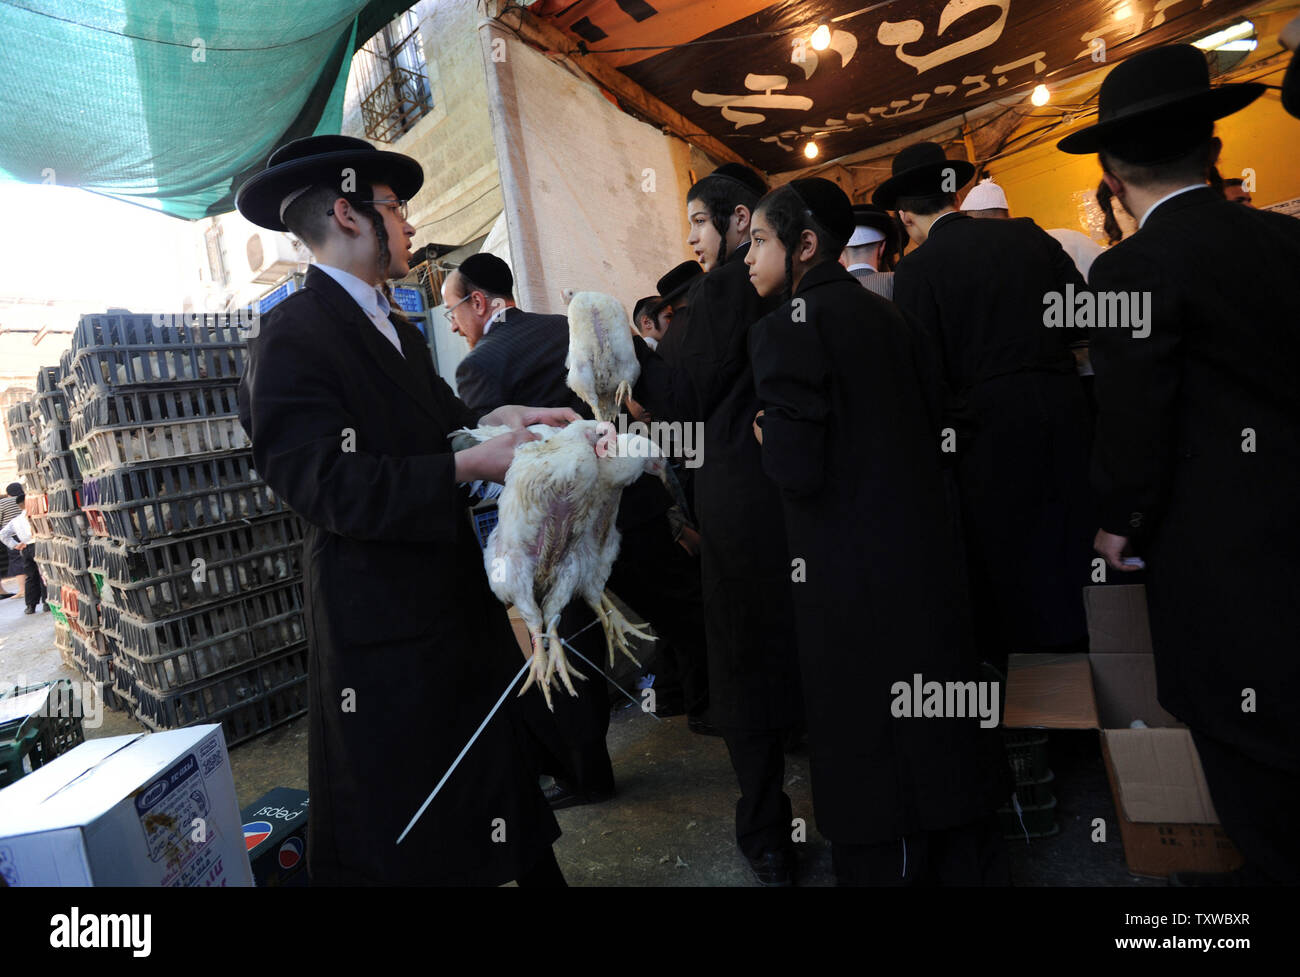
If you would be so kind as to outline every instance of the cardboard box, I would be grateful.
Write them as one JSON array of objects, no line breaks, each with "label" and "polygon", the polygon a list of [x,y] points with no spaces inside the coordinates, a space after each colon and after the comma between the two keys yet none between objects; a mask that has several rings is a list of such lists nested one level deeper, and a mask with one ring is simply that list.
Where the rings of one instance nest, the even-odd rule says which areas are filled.
[{"label": "cardboard box", "polygon": [[278,786],[242,811],[244,837],[255,885],[262,887],[307,884],[306,861],[306,839],[308,816],[308,792]]},{"label": "cardboard box", "polygon": [[203,725],[180,730],[97,739],[84,743],[0,792],[0,874],[9,885],[110,885],[195,886],[252,885],[252,877],[242,835],[231,769],[220,725]]},{"label": "cardboard box", "polygon": [[[1009,728],[1099,728],[1102,750],[1114,799],[1128,868],[1137,876],[1165,877],[1175,871],[1227,872],[1239,866],[1243,860],[1219,824],[1190,731],[1159,705],[1144,586],[1140,585],[1089,586],[1084,592],[1090,636],[1090,652],[1086,655],[1012,655],[1009,664],[1004,723]],[[1148,728],[1130,728],[1140,718]]]}]

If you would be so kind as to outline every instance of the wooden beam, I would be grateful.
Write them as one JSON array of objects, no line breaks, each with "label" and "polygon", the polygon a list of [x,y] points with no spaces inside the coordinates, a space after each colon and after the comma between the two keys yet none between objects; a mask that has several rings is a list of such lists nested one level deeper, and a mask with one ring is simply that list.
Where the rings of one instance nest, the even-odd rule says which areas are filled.
[{"label": "wooden beam", "polygon": [[594,81],[640,114],[684,141],[694,144],[719,162],[734,162],[754,168],[752,164],[717,138],[699,131],[697,126],[619,71],[607,65],[596,55],[583,55],[575,51],[577,41],[525,10],[514,8],[511,15],[499,22],[510,29],[515,16],[520,20],[517,32],[522,39],[544,50],[568,53],[571,61]]}]

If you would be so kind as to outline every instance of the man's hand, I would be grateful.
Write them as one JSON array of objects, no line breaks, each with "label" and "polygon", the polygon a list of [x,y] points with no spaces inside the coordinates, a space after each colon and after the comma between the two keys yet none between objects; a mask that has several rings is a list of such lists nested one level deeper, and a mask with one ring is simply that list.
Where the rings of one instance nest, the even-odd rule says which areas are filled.
[{"label": "man's hand", "polygon": [[18,551],[22,552],[21,551],[25,549],[28,544],[20,543],[14,548]]},{"label": "man's hand", "polygon": [[580,419],[579,415],[570,408],[543,408],[514,405],[504,405],[479,419],[479,426],[502,425],[516,429],[539,423],[560,427]]},{"label": "man's hand", "polygon": [[754,435],[760,446],[763,442],[762,429],[758,419],[763,417],[765,413],[764,409],[756,413],[752,426]]},{"label": "man's hand", "polygon": [[695,557],[699,556],[700,544],[700,537],[698,532],[688,525],[683,527],[677,541],[690,556]]},{"label": "man's hand", "polygon": [[1103,529],[1099,529],[1094,540],[1094,550],[1103,557],[1112,568],[1125,572],[1133,572],[1143,568],[1136,566],[1126,565],[1122,562],[1125,556],[1131,555],[1128,551],[1129,537],[1112,534]]},{"label": "man's hand", "polygon": [[[482,480],[504,484],[506,473],[513,459],[515,449],[519,444],[540,439],[524,427],[507,434],[503,434],[470,448],[455,453],[455,478],[458,483]],[[541,420],[534,423],[546,423]]]}]

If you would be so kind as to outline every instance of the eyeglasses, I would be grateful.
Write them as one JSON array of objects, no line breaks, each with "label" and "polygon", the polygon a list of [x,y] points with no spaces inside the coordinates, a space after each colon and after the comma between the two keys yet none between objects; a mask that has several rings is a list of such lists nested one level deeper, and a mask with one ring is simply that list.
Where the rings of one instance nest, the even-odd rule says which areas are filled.
[{"label": "eyeglasses", "polygon": [[[403,220],[408,219],[409,205],[409,200],[393,198],[382,199],[362,200],[361,203],[374,204],[382,204],[394,207],[399,217]],[[325,212],[326,216],[333,216],[334,212],[333,206],[330,211]]]},{"label": "eyeglasses", "polygon": [[472,295],[472,293],[465,296],[460,300],[443,310],[443,314],[447,321],[451,322],[453,318],[452,313],[458,306],[469,299]]}]

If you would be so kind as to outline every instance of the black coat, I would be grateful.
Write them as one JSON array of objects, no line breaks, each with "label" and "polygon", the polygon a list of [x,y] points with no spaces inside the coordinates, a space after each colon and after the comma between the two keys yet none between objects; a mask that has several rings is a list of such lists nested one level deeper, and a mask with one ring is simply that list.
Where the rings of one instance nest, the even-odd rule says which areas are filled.
[{"label": "black coat", "polygon": [[[1263,763],[1300,771],[1300,619],[1294,610],[1300,585],[1300,334],[1289,286],[1300,267],[1300,221],[1224,201],[1207,188],[1175,196],[1152,211],[1141,230],[1097,258],[1089,275],[1096,291],[1151,291],[1151,335],[1139,340],[1124,329],[1093,330],[1091,338],[1098,410],[1093,472],[1103,529],[1130,538],[1145,561],[1150,619],[1161,705],[1192,728],[1227,742]],[[1242,711],[1243,689],[1256,690],[1256,712]]]},{"label": "black coat", "polygon": [[677,360],[670,366],[638,339],[634,340],[643,370],[633,395],[660,419],[703,423],[702,462],[695,475],[694,504],[701,537],[701,565],[709,663],[710,715],[715,726],[775,730],[799,722],[802,712],[790,584],[792,568],[786,548],[781,501],[774,485],[765,477],[751,423],[760,407],[754,388],[748,348],[749,330],[776,302],[760,299],[750,283],[744,259],[746,245],[691,286],[689,322]]},{"label": "black coat", "polygon": [[762,467],[782,491],[790,557],[806,562],[806,581],[791,583],[798,617],[798,645],[810,742],[813,798],[819,832],[836,843],[885,843],[907,833],[957,827],[989,815],[1003,786],[978,719],[896,718],[891,712],[896,681],[974,681],[976,662],[961,598],[960,568],[954,553],[939,446],[939,380],[934,349],[927,338],[886,300],[869,291],[836,262],[825,262],[806,273],[796,295],[805,302],[804,321],[795,321],[789,301],[754,325],[750,341],[757,392],[764,409]]},{"label": "black coat", "polygon": [[585,405],[566,385],[564,363],[568,351],[569,329],[565,315],[546,315],[510,308],[489,330],[456,368],[457,395],[471,409],[481,415],[505,404],[524,404],[530,406],[567,406],[591,416]]},{"label": "black coat", "polygon": [[[304,590],[309,641],[309,868],[317,882],[498,884],[520,876],[559,834],[525,752],[512,694],[400,848],[395,840],[523,663],[505,610],[491,592],[456,479],[446,434],[478,419],[434,372],[424,339],[410,324],[393,320],[407,357],[398,354],[340,285],[313,266],[304,287],[271,312],[251,345],[249,366],[240,388],[240,414],[260,475],[308,525],[304,546]],[[493,842],[494,819],[504,819],[505,842]],[[355,711],[343,711],[347,690],[352,690]],[[348,431],[355,433],[352,451],[341,450]]]},{"label": "black coat", "polygon": [[956,213],[937,220],[926,242],[901,260],[894,275],[895,303],[927,331],[939,348],[945,391],[944,426],[955,432],[955,465],[975,621],[981,652],[987,659],[1002,662],[1010,651],[1037,651],[1086,639],[1081,587],[1088,582],[1095,519],[1087,483],[1090,422],[1085,398],[1069,345],[1076,333],[1044,326],[1044,296],[1072,285],[1080,293],[1088,288],[1060,244],[1029,220],[977,219]]}]

